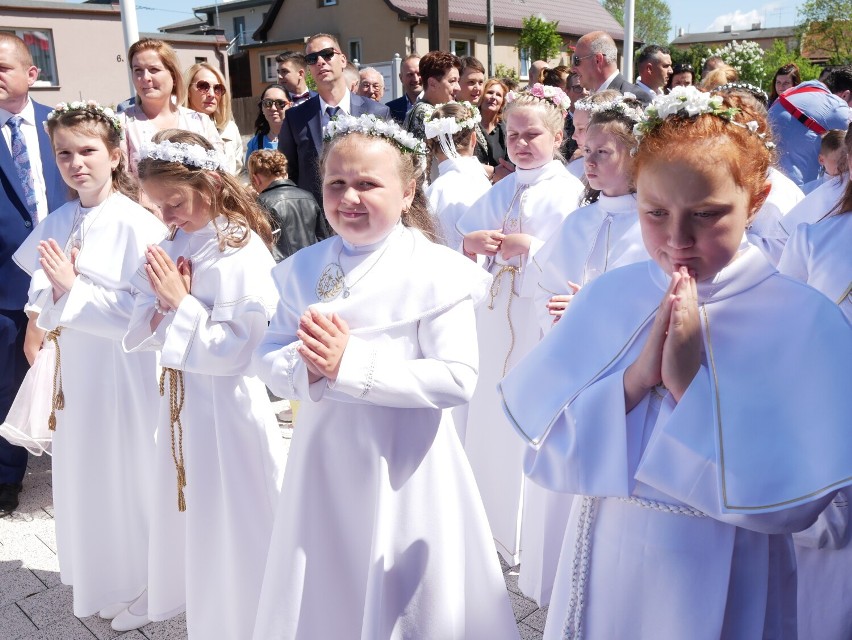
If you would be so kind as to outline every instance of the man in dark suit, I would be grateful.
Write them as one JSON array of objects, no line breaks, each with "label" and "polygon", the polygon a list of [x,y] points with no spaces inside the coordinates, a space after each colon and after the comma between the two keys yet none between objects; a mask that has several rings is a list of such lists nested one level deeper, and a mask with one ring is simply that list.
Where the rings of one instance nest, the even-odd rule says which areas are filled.
[{"label": "man in dark suit", "polygon": [[[30,100],[28,91],[37,78],[39,73],[24,42],[12,34],[0,32],[0,165],[0,417],[5,418],[28,367],[23,347],[28,316],[23,311],[27,298],[29,277],[13,263],[12,256],[39,220],[66,201],[69,192],[57,169],[50,141],[42,125],[51,109]],[[16,510],[27,463],[27,449],[11,445],[0,437],[0,517]]]},{"label": "man in dark suit", "polygon": [[420,56],[416,54],[410,54],[403,59],[400,69],[399,77],[403,87],[404,95],[386,103],[393,118],[398,124],[402,125],[407,114],[420,98],[423,88],[419,71]]},{"label": "man in dark suit", "polygon": [[578,75],[582,86],[592,93],[596,93],[608,89],[616,90],[622,93],[633,93],[643,105],[649,104],[653,97],[646,91],[624,78],[620,73],[617,66],[618,52],[614,41],[610,35],[602,31],[596,31],[583,36],[578,40],[572,59],[572,71]]},{"label": "man in dark suit", "polygon": [[322,200],[321,176],[319,172],[319,157],[323,148],[322,129],[336,115],[345,114],[356,116],[370,113],[387,120],[390,116],[388,107],[350,92],[343,74],[347,60],[334,36],[320,33],[310,37],[306,42],[306,61],[319,93],[301,105],[288,109],[280,135],[279,149],[287,158],[290,178],[301,188],[311,192],[320,204]]},{"label": "man in dark suit", "polygon": [[317,94],[317,92],[308,89],[305,79],[307,68],[304,55],[295,51],[284,51],[276,57],[279,84],[284,86],[293,106],[298,106]]}]

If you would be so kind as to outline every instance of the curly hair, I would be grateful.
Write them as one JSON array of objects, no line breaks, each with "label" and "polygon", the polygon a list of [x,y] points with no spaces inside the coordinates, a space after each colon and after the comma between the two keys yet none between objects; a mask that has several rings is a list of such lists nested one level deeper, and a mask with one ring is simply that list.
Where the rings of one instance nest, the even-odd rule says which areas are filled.
[{"label": "curly hair", "polygon": [[[268,246],[272,246],[273,238],[268,216],[235,178],[223,170],[208,170],[173,161],[168,161],[147,157],[140,160],[138,170],[139,179],[143,186],[146,181],[153,180],[184,190],[190,190],[210,202],[209,213],[211,220],[220,215],[227,219],[229,225],[223,230],[217,229],[220,250],[224,250],[226,246],[236,248],[245,246],[250,238],[250,231],[257,233]],[[157,144],[165,141],[199,146],[208,151],[215,149],[207,139],[196,133],[178,129],[166,129],[154,134],[152,141]]]},{"label": "curly hair", "polygon": [[[100,138],[110,153],[120,148],[121,135],[107,116],[93,109],[84,108],[60,112],[54,117],[47,121],[47,131],[52,143],[57,129],[68,129],[94,137]],[[120,192],[134,201],[138,201],[138,185],[132,176],[127,172],[125,158],[121,153],[118,165],[111,172],[112,187],[114,191]]]},{"label": "curly hair", "polygon": [[428,201],[424,192],[424,173],[418,155],[411,153],[403,153],[396,144],[385,138],[378,136],[372,136],[356,132],[337,136],[325,143],[320,161],[320,173],[324,174],[329,156],[336,150],[350,148],[356,153],[366,144],[374,143],[383,144],[394,150],[398,160],[398,175],[403,186],[411,180],[415,181],[415,191],[412,203],[408,210],[402,212],[401,221],[404,226],[419,229],[429,240],[434,242],[438,240],[438,235],[435,224],[428,208]]},{"label": "curly hair", "polygon": [[288,162],[286,156],[277,150],[269,149],[255,150],[249,157],[248,162],[248,169],[250,176],[259,173],[266,174],[276,178],[288,176]]},{"label": "curly hair", "polygon": [[427,87],[429,78],[435,78],[439,79],[443,78],[450,69],[454,67],[461,73],[462,65],[460,59],[453,54],[441,51],[431,51],[420,58],[419,70],[423,87]]}]

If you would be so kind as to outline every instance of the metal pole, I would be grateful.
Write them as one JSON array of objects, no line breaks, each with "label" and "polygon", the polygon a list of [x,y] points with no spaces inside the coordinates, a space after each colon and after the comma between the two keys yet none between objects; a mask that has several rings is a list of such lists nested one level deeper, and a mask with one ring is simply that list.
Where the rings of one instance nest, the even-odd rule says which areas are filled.
[{"label": "metal pole", "polygon": [[486,24],[487,52],[487,77],[493,77],[494,75],[493,53],[494,45],[494,24],[492,6],[492,0],[486,0]]},{"label": "metal pole", "polygon": [[[136,11],[135,0],[120,0],[120,7],[121,19],[123,30],[125,49],[125,55],[131,45],[139,40],[139,35]],[[129,86],[131,95],[135,95],[135,87],[133,83],[132,74],[130,67],[130,60],[127,61],[127,70]]]},{"label": "metal pole", "polygon": [[631,84],[635,79],[633,75],[634,21],[634,0],[625,0],[624,11],[624,43],[622,65],[622,74]]}]

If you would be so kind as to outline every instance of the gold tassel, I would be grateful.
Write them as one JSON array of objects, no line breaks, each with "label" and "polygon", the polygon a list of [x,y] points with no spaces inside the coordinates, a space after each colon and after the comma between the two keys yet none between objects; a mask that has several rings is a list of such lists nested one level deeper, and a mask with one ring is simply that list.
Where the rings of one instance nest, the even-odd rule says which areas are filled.
[{"label": "gold tassel", "polygon": [[[183,432],[180,416],[184,402],[184,377],[182,371],[163,367],[159,383],[159,391],[161,396],[165,396],[165,382],[166,374],[169,373],[169,406],[172,456],[176,467],[178,500],[178,510],[182,512],[186,511],[186,503],[184,493],[186,485],[186,476],[182,444]],[[175,436],[177,426],[177,444]]]},{"label": "gold tassel", "polygon": [[56,426],[56,411],[65,409],[65,404],[64,393],[62,384],[61,361],[61,353],[58,339],[61,334],[61,327],[47,333],[46,339],[53,342],[55,346],[55,363],[53,377],[53,385],[51,407],[51,412],[48,419],[48,429],[55,432]]}]

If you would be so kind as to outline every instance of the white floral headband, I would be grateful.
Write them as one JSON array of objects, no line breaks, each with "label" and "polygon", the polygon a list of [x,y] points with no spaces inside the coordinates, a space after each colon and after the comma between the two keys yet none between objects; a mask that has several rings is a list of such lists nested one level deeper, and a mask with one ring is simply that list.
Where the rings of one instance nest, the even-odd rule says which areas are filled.
[{"label": "white floral headband", "polygon": [[[623,116],[636,123],[643,119],[644,113],[641,107],[635,107],[625,104],[625,100],[630,99],[637,100],[636,96],[631,93],[627,92],[622,95],[619,95],[608,101],[595,103],[591,102],[585,104],[582,110],[587,111],[593,116],[597,114],[610,113]],[[575,104],[575,110],[580,108],[580,102]]]},{"label": "white floral headband", "polygon": [[640,143],[643,137],[655,129],[670,117],[690,118],[706,114],[712,115],[720,118],[735,126],[747,129],[759,137],[767,148],[771,149],[775,147],[774,143],[766,140],[766,133],[758,133],[759,125],[757,121],[752,120],[745,123],[737,122],[734,117],[742,111],[735,107],[725,107],[723,97],[719,95],[713,95],[699,90],[693,86],[677,86],[669,94],[655,97],[652,103],[645,110],[643,119],[634,126],[634,135]]},{"label": "white floral headband", "polygon": [[520,94],[513,91],[508,92],[505,100],[507,104],[511,103],[523,95],[531,95],[539,99],[549,102],[559,109],[563,114],[563,116],[567,115],[571,105],[571,99],[558,87],[544,85],[536,83]]},{"label": "white floral headband", "polygon": [[459,154],[451,137],[460,131],[468,129],[473,130],[481,120],[481,115],[477,107],[467,101],[456,103],[466,109],[470,116],[460,121],[454,117],[435,117],[435,112],[445,105],[441,104],[435,106],[425,124],[425,135],[427,139],[438,139],[442,152],[449,158],[457,158]]},{"label": "white floral headband", "polygon": [[48,122],[57,118],[63,114],[75,111],[81,111],[100,118],[104,120],[123,137],[123,130],[121,122],[113,110],[109,107],[104,107],[94,100],[76,101],[70,103],[62,102],[58,103],[53,110],[48,113],[47,120],[43,123],[46,131]]},{"label": "white floral headband", "polygon": [[158,143],[147,143],[142,145],[140,154],[142,158],[148,158],[162,161],[178,163],[195,168],[209,170],[223,170],[224,166],[220,154],[215,150],[209,150],[197,144],[173,142],[165,140]]},{"label": "white floral headband", "polygon": [[354,133],[385,138],[394,143],[402,152],[420,155],[425,155],[426,148],[424,143],[398,126],[395,122],[383,120],[372,114],[364,114],[358,117],[347,115],[340,115],[335,117],[325,126],[323,138],[327,141],[339,136]]}]

